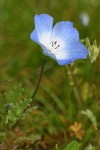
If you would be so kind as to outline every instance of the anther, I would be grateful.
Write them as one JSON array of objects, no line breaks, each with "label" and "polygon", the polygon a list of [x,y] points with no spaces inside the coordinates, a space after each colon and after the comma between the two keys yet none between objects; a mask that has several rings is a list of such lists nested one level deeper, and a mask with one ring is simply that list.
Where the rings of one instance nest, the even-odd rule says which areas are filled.
[{"label": "anther", "polygon": [[59,45],[56,47],[54,48],[56,49],[61,46]]},{"label": "anther", "polygon": [[57,44],[57,41],[53,41],[52,43],[52,47],[53,46]]},{"label": "anther", "polygon": [[57,45],[57,41],[52,41],[52,46],[55,50],[56,49],[61,46],[59,45]]}]

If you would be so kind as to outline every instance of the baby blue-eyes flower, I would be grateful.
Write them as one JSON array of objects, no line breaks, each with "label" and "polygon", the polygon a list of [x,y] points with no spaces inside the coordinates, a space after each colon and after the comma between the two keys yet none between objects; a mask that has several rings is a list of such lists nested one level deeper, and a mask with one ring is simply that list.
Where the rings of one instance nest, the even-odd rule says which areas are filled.
[{"label": "baby blue-eyes flower", "polygon": [[81,43],[80,42],[79,38],[79,34],[77,30],[73,27],[73,23],[68,21],[63,21],[56,23],[54,27],[53,26],[53,18],[50,16],[46,14],[39,14],[41,15],[36,15],[34,18],[35,24],[35,28],[31,34],[31,39],[40,45],[43,50],[43,52],[46,56],[50,56],[51,57],[57,61],[59,65],[64,65],[69,64],[78,59],[86,59],[88,54],[88,51],[86,47]]}]

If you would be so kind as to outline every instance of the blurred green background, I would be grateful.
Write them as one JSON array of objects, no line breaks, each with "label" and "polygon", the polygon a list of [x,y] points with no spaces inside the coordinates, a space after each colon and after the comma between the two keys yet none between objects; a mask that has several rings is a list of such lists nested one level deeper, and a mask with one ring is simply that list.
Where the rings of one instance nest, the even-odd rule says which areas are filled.
[{"label": "blurred green background", "polygon": [[[33,80],[33,75],[37,74],[38,76],[38,72],[34,70],[36,69],[40,66],[42,61],[43,55],[40,51],[40,47],[35,43],[32,42],[30,38],[30,34],[34,28],[34,23],[33,19],[36,14],[46,13],[54,17],[55,24],[58,21],[64,20],[68,20],[74,22],[75,27],[77,28],[80,34],[80,38],[84,38],[89,37],[91,42],[96,39],[99,45],[100,43],[100,25],[99,21],[100,15],[99,11],[100,7],[100,3],[99,0],[90,0],[92,1],[84,0],[64,0],[60,1],[56,0],[43,0],[45,1],[38,0],[34,0],[26,1],[28,0],[19,1],[11,0],[9,1],[1,0],[0,3],[0,54],[1,80],[2,78],[6,78],[7,72],[9,77],[15,77],[18,75],[20,76],[21,80],[27,78],[26,74],[30,75]],[[87,14],[89,18],[89,22],[88,26],[83,26],[83,25],[80,19],[80,14],[85,13]],[[59,67],[54,61],[50,59],[47,63],[51,65],[48,65],[49,69],[55,69],[54,64],[56,64],[56,68],[60,68]],[[23,76],[24,73],[24,78]]]},{"label": "blurred green background", "polygon": [[[54,23],[64,20],[72,21],[80,34],[80,38],[83,39],[89,37],[90,41],[97,40],[98,45],[100,45],[100,0],[36,0],[9,0],[11,1],[4,0],[0,0],[0,92],[3,92],[5,89],[5,82],[9,81],[17,83],[21,82],[24,86],[26,90],[27,95],[31,96],[38,80],[43,58],[44,57],[41,51],[39,46],[30,39],[30,34],[34,28],[34,21],[33,19],[36,14],[46,13],[54,17]],[[87,108],[92,110],[96,116],[98,121],[100,121],[98,111],[100,114],[100,93],[100,70],[99,72],[100,64],[100,55],[96,62],[91,64],[89,60],[84,61],[84,63],[80,62],[76,66],[75,70],[78,83],[84,102],[82,109],[77,104],[77,94],[73,93],[73,88],[72,81],[63,66],[59,66],[55,61],[48,57],[46,61],[44,73],[40,88],[35,98],[34,103],[35,105],[39,105],[39,109],[43,112],[39,113],[38,111],[35,115],[34,113],[28,118],[24,122],[24,130],[29,127],[34,126],[33,132],[40,134],[46,138],[44,139],[48,141],[46,146],[51,144],[53,148],[55,144],[58,143],[58,145],[63,143],[65,138],[64,135],[68,129],[67,137],[67,141],[71,140],[71,136],[69,136],[69,126],[75,121],[80,121],[83,125],[84,121],[80,114],[80,110],[87,109]],[[96,146],[97,150],[100,145],[100,139],[97,134],[96,136],[95,131],[85,143],[92,143]],[[89,18],[89,22],[87,26],[84,26],[80,18],[82,14],[86,14]],[[87,126],[86,124],[82,126],[87,133]],[[92,137],[95,136],[95,139]],[[72,139],[76,137],[72,137]]]}]

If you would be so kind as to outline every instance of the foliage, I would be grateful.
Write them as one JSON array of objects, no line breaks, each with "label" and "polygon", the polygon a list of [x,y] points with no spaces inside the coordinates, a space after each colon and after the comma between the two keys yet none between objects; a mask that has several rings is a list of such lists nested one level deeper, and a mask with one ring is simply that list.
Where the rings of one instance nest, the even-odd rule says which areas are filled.
[{"label": "foliage", "polygon": [[[100,57],[99,49],[100,51],[100,20],[99,22],[100,14],[100,0],[90,0],[92,1],[84,0],[64,0],[60,1],[54,0],[34,0],[27,1],[13,0],[7,1],[1,0],[0,3],[0,43],[0,149],[15,150],[19,149],[30,150],[51,150],[55,149],[55,145],[59,149],[65,145],[67,147],[71,141],[78,141],[80,150],[100,150],[100,95]],[[33,29],[33,18],[35,15],[42,13],[47,13],[55,18],[55,23],[61,20],[68,20],[73,22],[79,33],[83,43],[89,48],[89,59],[77,61],[75,63],[65,67],[63,66],[59,66],[55,61],[48,57],[46,59],[43,77],[38,91],[33,101],[31,97],[38,81],[43,57],[39,46],[33,43],[30,38],[30,34]],[[80,14],[87,14],[89,18],[88,26],[84,26],[80,19]],[[32,107],[28,106],[32,101],[33,103]],[[80,112],[84,111],[84,115]],[[29,109],[26,109],[27,105]]]},{"label": "foliage", "polygon": [[61,148],[57,148],[57,146],[55,150],[79,150],[79,143],[77,141],[73,141],[68,144],[64,144]]},{"label": "foliage", "polygon": [[100,47],[97,46],[97,43],[95,39],[92,43],[91,43],[89,39],[89,38],[84,39],[86,40],[82,40],[82,42],[86,42],[85,43],[88,48],[89,52],[89,57],[92,64],[94,61],[96,61],[97,56],[99,55]]},{"label": "foliage", "polygon": [[96,131],[97,129],[97,122],[96,118],[91,111],[87,109],[86,111],[82,111],[82,115],[83,114],[88,117],[91,121]]},{"label": "foliage", "polygon": [[87,150],[95,150],[94,146],[93,146],[90,144],[89,144],[86,149]]},{"label": "foliage", "polygon": [[[23,110],[27,109],[27,107],[29,107],[31,102],[32,102],[32,99],[28,98],[26,98],[23,96],[24,88],[23,89],[21,84],[16,85],[12,85],[12,84],[7,87],[7,91],[4,93],[4,97],[2,94],[2,102],[0,106],[1,107],[0,111],[1,109],[1,120],[2,118],[1,122],[3,122],[5,124],[12,124],[12,125],[16,123],[18,121],[16,120],[24,119],[26,116],[28,114],[33,110],[37,108],[36,106],[34,107],[28,108],[29,109],[25,111]],[[3,102],[4,100],[4,104]]]},{"label": "foliage", "polygon": [[[0,108],[0,121],[1,125],[0,128],[3,130],[0,133],[0,139],[2,140],[3,144],[3,145],[1,144],[2,149],[13,149],[14,147],[18,148],[20,144],[21,146],[22,144],[23,143],[28,142],[32,144],[33,143],[36,141],[41,139],[41,136],[39,135],[35,135],[31,134],[28,136],[24,133],[18,129],[16,131],[15,129],[16,125],[13,129],[13,126],[17,124],[15,123],[19,123],[18,121],[22,120],[34,110],[38,107],[35,106],[31,107],[29,107],[31,102],[32,102],[32,99],[28,98],[27,98],[23,95],[24,93],[24,89],[21,84],[19,84],[13,85],[12,83],[8,85],[6,91],[3,95],[1,94],[2,99],[0,99],[1,103]],[[11,128],[12,129],[14,130],[12,134],[11,132]],[[9,140],[7,140],[8,136],[9,134]],[[9,129],[8,130],[8,131],[5,130]],[[9,143],[12,142],[12,144]]]}]

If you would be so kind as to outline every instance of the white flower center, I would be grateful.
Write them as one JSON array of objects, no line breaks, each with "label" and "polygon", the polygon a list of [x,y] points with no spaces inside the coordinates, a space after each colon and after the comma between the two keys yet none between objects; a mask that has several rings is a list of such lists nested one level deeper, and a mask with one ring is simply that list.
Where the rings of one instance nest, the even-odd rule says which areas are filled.
[{"label": "white flower center", "polygon": [[50,42],[50,43],[47,47],[49,51],[49,52],[53,52],[57,51],[60,46],[60,45],[57,41],[54,41]]}]

